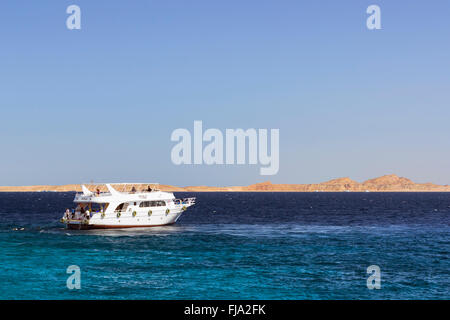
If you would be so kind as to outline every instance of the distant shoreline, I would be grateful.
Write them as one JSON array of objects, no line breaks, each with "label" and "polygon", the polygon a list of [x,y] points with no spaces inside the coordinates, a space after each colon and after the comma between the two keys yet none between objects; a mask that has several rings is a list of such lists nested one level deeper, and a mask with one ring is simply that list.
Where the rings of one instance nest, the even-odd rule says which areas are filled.
[{"label": "distant shoreline", "polygon": [[[450,192],[450,190],[390,190],[364,191],[306,191],[284,190],[160,190],[167,192],[181,192],[204,193],[225,192],[234,193],[293,193],[443,193]],[[0,190],[0,194],[3,193],[63,193],[72,192],[76,193],[81,191],[70,190],[68,191],[40,190],[36,191],[18,190]]]},{"label": "distant shoreline", "polygon": [[[349,178],[340,178],[317,184],[273,184],[269,181],[245,186],[215,187],[205,186],[194,186],[180,187],[168,185],[159,185],[159,189],[163,191],[174,192],[450,192],[450,186],[446,185],[438,185],[430,183],[415,183],[409,179],[392,174],[368,180],[361,183],[355,181]],[[47,185],[25,186],[4,186],[0,187],[0,192],[81,192],[81,185],[73,184],[54,186]]]}]

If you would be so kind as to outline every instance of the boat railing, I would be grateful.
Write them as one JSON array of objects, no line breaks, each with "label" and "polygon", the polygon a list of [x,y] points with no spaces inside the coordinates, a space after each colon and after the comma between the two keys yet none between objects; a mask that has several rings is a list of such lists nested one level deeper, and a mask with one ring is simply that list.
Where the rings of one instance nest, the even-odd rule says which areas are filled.
[{"label": "boat railing", "polygon": [[195,197],[191,197],[189,198],[175,199],[174,202],[175,204],[182,205],[194,205],[195,203]]},{"label": "boat railing", "polygon": [[140,190],[132,191],[134,190],[126,191],[120,191],[121,194],[147,194],[160,191],[159,189],[151,189],[153,190],[148,191],[150,190]]},{"label": "boat railing", "polygon": [[86,197],[94,198],[98,197],[109,196],[113,195],[109,192],[103,192],[99,193],[93,193],[90,195],[86,195],[82,193],[76,193],[75,198],[78,199]]},{"label": "boat railing", "polygon": [[76,211],[68,213],[66,212],[64,215],[63,219],[66,219],[72,221],[85,221],[90,220],[91,216],[96,212],[87,214],[87,212],[83,213],[82,213],[79,211]]}]

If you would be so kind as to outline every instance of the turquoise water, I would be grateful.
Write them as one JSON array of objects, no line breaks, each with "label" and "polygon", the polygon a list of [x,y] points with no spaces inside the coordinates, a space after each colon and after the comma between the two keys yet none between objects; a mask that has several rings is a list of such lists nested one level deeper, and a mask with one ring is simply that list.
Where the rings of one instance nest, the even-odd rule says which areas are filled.
[{"label": "turquoise water", "polygon": [[[0,299],[450,299],[449,271],[450,233],[449,229],[450,195],[439,193],[217,193],[176,194],[182,196],[197,196],[197,205],[185,213],[175,226],[142,229],[71,231],[61,228],[58,220],[66,208],[72,206],[73,193],[0,193]],[[369,265],[378,265],[381,270],[381,290],[369,290],[366,285],[367,275],[366,270]],[[81,289],[70,290],[66,287],[67,269],[72,264],[81,268]]]}]

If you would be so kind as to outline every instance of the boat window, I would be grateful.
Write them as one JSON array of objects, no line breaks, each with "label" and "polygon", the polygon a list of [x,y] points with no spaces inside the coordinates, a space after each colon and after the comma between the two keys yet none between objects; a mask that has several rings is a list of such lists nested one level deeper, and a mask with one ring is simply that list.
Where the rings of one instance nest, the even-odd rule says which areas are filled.
[{"label": "boat window", "polygon": [[128,203],[123,203],[118,206],[117,207],[115,210],[116,211],[126,211],[127,207],[128,207]]},{"label": "boat window", "polygon": [[139,206],[142,207],[151,207],[166,206],[166,205],[165,201],[159,200],[155,201],[147,201],[141,202]]},{"label": "boat window", "polygon": [[150,201],[144,201],[140,203],[139,207],[150,207]]},{"label": "boat window", "polygon": [[163,201],[158,200],[160,201],[155,201],[156,203],[155,207],[156,206],[165,206],[165,202]]}]

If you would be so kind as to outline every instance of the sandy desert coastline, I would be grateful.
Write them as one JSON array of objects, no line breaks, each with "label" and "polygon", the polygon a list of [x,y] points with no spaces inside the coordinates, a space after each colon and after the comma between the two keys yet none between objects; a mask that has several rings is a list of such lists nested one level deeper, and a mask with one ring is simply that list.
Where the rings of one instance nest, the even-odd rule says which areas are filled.
[{"label": "sandy desert coastline", "polygon": [[[445,192],[450,191],[450,186],[446,185],[438,185],[431,183],[416,183],[409,179],[392,174],[368,180],[360,183],[347,177],[335,179],[325,182],[314,184],[273,184],[269,181],[245,186],[215,187],[207,186],[194,186],[180,187],[169,185],[159,185],[159,188],[164,191],[179,192],[317,192],[344,192],[348,191],[353,192],[364,192],[368,191],[373,192]],[[48,185],[22,186],[4,186],[0,187],[0,192],[77,192],[81,191],[81,186],[76,184],[54,186]]]}]

